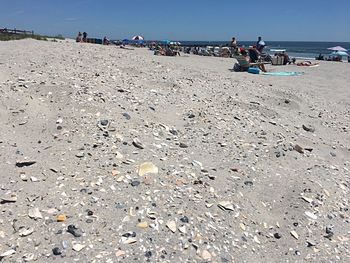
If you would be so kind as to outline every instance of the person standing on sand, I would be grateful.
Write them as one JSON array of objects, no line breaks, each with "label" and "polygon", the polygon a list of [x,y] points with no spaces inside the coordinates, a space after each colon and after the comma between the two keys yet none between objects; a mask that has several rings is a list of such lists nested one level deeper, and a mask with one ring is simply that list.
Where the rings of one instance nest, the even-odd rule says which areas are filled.
[{"label": "person standing on sand", "polygon": [[232,39],[230,43],[231,51],[231,53],[232,55],[237,53],[237,42],[235,37],[232,37]]},{"label": "person standing on sand", "polygon": [[264,41],[263,42],[261,35],[260,37],[259,35],[258,40],[256,44],[256,48],[261,54],[263,50],[266,45]]}]

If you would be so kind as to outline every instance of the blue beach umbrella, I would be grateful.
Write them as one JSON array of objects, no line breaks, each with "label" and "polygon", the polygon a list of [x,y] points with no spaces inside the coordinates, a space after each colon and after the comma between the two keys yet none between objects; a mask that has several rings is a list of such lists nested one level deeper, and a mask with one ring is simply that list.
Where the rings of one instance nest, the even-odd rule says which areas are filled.
[{"label": "blue beach umbrella", "polygon": [[332,52],[331,55],[336,56],[349,56],[349,54],[347,52],[343,51],[339,51],[335,52]]},{"label": "blue beach umbrella", "polygon": [[171,41],[169,40],[162,40],[161,42],[162,44],[169,45]]}]

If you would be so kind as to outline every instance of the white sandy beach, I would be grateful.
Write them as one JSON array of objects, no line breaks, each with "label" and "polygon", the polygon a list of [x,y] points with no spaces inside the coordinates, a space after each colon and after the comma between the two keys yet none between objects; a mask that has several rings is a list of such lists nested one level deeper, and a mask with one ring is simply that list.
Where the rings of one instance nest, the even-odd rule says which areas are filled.
[{"label": "white sandy beach", "polygon": [[[319,67],[267,66],[268,71],[303,71],[303,76],[281,77],[232,72],[233,59],[184,55],[180,57],[160,57],[145,49],[125,50],[118,47],[75,43],[70,41],[54,42],[22,40],[0,43],[0,167],[1,175],[0,254],[5,262],[138,262],[300,262],[349,262],[350,215],[349,208],[350,178],[350,63],[321,62]],[[151,162],[152,173],[139,173],[144,162]],[[66,229],[73,224],[81,235],[74,236]],[[66,215],[64,222],[57,222],[57,215]]]}]

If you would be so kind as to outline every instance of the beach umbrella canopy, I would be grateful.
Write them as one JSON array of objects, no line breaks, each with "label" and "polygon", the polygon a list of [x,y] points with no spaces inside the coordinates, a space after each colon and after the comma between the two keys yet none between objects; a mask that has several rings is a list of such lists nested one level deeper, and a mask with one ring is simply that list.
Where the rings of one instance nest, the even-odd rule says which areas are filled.
[{"label": "beach umbrella canopy", "polygon": [[338,56],[349,56],[349,54],[347,52],[343,51],[335,51],[337,52],[332,52],[331,55]]},{"label": "beach umbrella canopy", "polygon": [[328,50],[337,51],[342,51],[347,52],[347,49],[344,48],[340,46],[337,46],[333,47],[327,48]]},{"label": "beach umbrella canopy", "polygon": [[139,36],[135,36],[131,39],[134,40],[144,40],[144,37],[137,35]]},{"label": "beach umbrella canopy", "polygon": [[172,42],[169,40],[162,40],[161,43],[164,44],[168,45]]}]

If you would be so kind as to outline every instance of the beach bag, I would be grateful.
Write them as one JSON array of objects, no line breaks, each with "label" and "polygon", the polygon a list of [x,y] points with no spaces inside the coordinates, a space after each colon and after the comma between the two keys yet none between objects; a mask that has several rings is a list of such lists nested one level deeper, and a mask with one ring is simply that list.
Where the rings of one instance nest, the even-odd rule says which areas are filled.
[{"label": "beach bag", "polygon": [[239,63],[235,63],[233,67],[233,71],[238,72],[242,71],[241,70],[241,67]]}]

